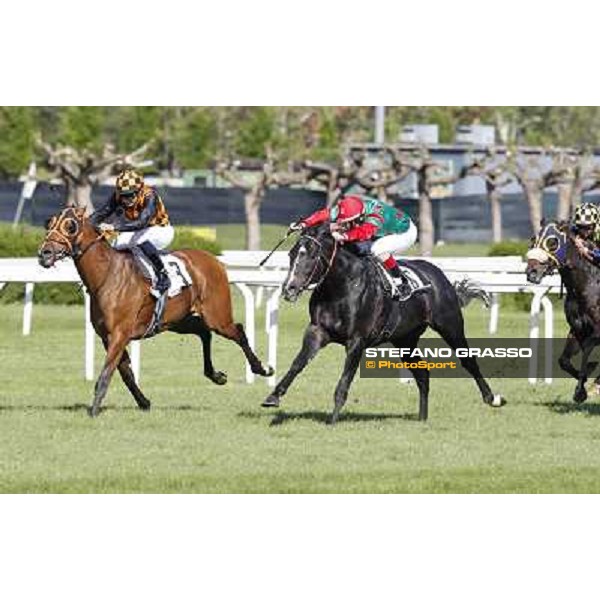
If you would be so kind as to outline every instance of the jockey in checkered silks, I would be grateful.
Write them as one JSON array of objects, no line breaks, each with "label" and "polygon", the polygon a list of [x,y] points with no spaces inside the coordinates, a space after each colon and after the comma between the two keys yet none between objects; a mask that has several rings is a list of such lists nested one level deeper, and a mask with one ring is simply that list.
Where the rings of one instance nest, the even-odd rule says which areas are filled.
[{"label": "jockey in checkered silks", "polygon": [[600,210],[597,205],[590,203],[583,203],[576,207],[571,222],[571,227],[572,231],[575,235],[574,240],[575,245],[580,253],[587,259],[596,265],[600,265]]},{"label": "jockey in checkered silks", "polygon": [[[91,215],[90,220],[101,231],[118,232],[113,246],[117,251],[138,246],[149,259],[156,273],[156,290],[162,294],[169,289],[170,282],[159,252],[170,244],[174,237],[174,231],[162,200],[157,191],[145,184],[141,174],[128,168],[120,173],[116,180],[116,189],[105,204]],[[104,223],[110,217],[111,223]]]}]

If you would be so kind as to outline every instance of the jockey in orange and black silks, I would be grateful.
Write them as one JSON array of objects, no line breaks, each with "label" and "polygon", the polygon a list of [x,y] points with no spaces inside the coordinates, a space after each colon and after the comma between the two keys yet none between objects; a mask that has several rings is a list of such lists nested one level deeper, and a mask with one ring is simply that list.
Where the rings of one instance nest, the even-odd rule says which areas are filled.
[{"label": "jockey in orange and black silks", "polygon": [[[170,223],[163,201],[155,189],[145,184],[141,174],[131,169],[127,169],[120,173],[116,180],[116,189],[105,204],[91,215],[90,220],[99,230],[118,232],[113,245],[117,250],[138,246],[151,261],[157,276],[156,288],[161,294],[168,290],[170,283],[159,252],[167,247],[174,239],[174,230]],[[110,224],[104,222],[108,219],[112,220]]]}]

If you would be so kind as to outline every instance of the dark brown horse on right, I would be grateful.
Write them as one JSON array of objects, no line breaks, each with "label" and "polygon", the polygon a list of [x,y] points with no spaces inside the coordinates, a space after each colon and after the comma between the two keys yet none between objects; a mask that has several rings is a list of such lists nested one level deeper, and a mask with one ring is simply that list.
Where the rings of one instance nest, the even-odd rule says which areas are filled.
[{"label": "dark brown horse on right", "polygon": [[[144,395],[135,381],[126,348],[130,341],[143,338],[149,330],[156,300],[150,295],[150,287],[130,252],[118,252],[110,246],[102,233],[98,232],[85,216],[82,209],[67,208],[49,220],[47,234],[39,250],[39,263],[47,269],[65,257],[72,257],[79,274],[91,297],[91,318],[95,331],[101,338],[107,352],[105,364],[96,383],[93,403],[89,410],[91,416],[97,415],[116,368],[140,409],[149,410],[150,402]],[[199,250],[183,250],[172,253],[185,262],[193,284],[167,301],[158,333],[165,331],[197,335],[202,343],[205,375],[216,384],[223,385],[227,380],[226,374],[214,369],[211,357],[211,331],[235,342],[240,346],[254,373],[266,377],[272,375],[273,369],[264,367],[250,347],[242,325],[234,322],[229,284],[225,268],[212,254]]]}]

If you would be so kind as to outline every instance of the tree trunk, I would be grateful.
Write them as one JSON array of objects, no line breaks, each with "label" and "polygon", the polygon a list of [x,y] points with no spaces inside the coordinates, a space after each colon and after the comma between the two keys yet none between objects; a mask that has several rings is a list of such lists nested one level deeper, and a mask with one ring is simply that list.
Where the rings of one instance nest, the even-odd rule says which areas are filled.
[{"label": "tree trunk", "polygon": [[528,204],[530,221],[533,233],[536,234],[540,227],[542,219],[542,203],[543,191],[536,186],[528,186],[525,188],[526,200]]},{"label": "tree trunk", "polygon": [[422,256],[431,256],[434,245],[434,229],[432,205],[431,199],[429,193],[426,191],[422,191],[419,195],[419,241],[421,253]]},{"label": "tree trunk", "polygon": [[69,180],[65,181],[67,192],[67,198],[66,205],[71,207],[84,208],[86,209],[86,215],[89,215],[94,212],[94,207],[91,198],[92,186],[88,183],[73,182]]},{"label": "tree trunk", "polygon": [[573,187],[575,187],[570,183],[562,183],[558,185],[558,203],[556,217],[560,221],[569,219],[571,209],[571,203]]},{"label": "tree trunk", "polygon": [[260,250],[260,216],[261,192],[254,189],[247,192],[244,197],[245,203],[246,225],[246,250],[256,251]]},{"label": "tree trunk", "polygon": [[491,210],[492,238],[494,243],[498,243],[502,241],[502,222],[501,199],[501,193],[498,188],[491,188],[488,193],[490,202]]}]

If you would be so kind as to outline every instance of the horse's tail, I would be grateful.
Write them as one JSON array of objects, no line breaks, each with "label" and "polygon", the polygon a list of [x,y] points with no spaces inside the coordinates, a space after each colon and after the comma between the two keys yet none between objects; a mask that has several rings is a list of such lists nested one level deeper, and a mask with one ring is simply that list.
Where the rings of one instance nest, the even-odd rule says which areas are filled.
[{"label": "horse's tail", "polygon": [[491,303],[491,297],[487,292],[469,279],[466,278],[453,284],[458,297],[461,307],[465,307],[474,299],[479,299],[484,303],[487,308],[489,308]]}]

